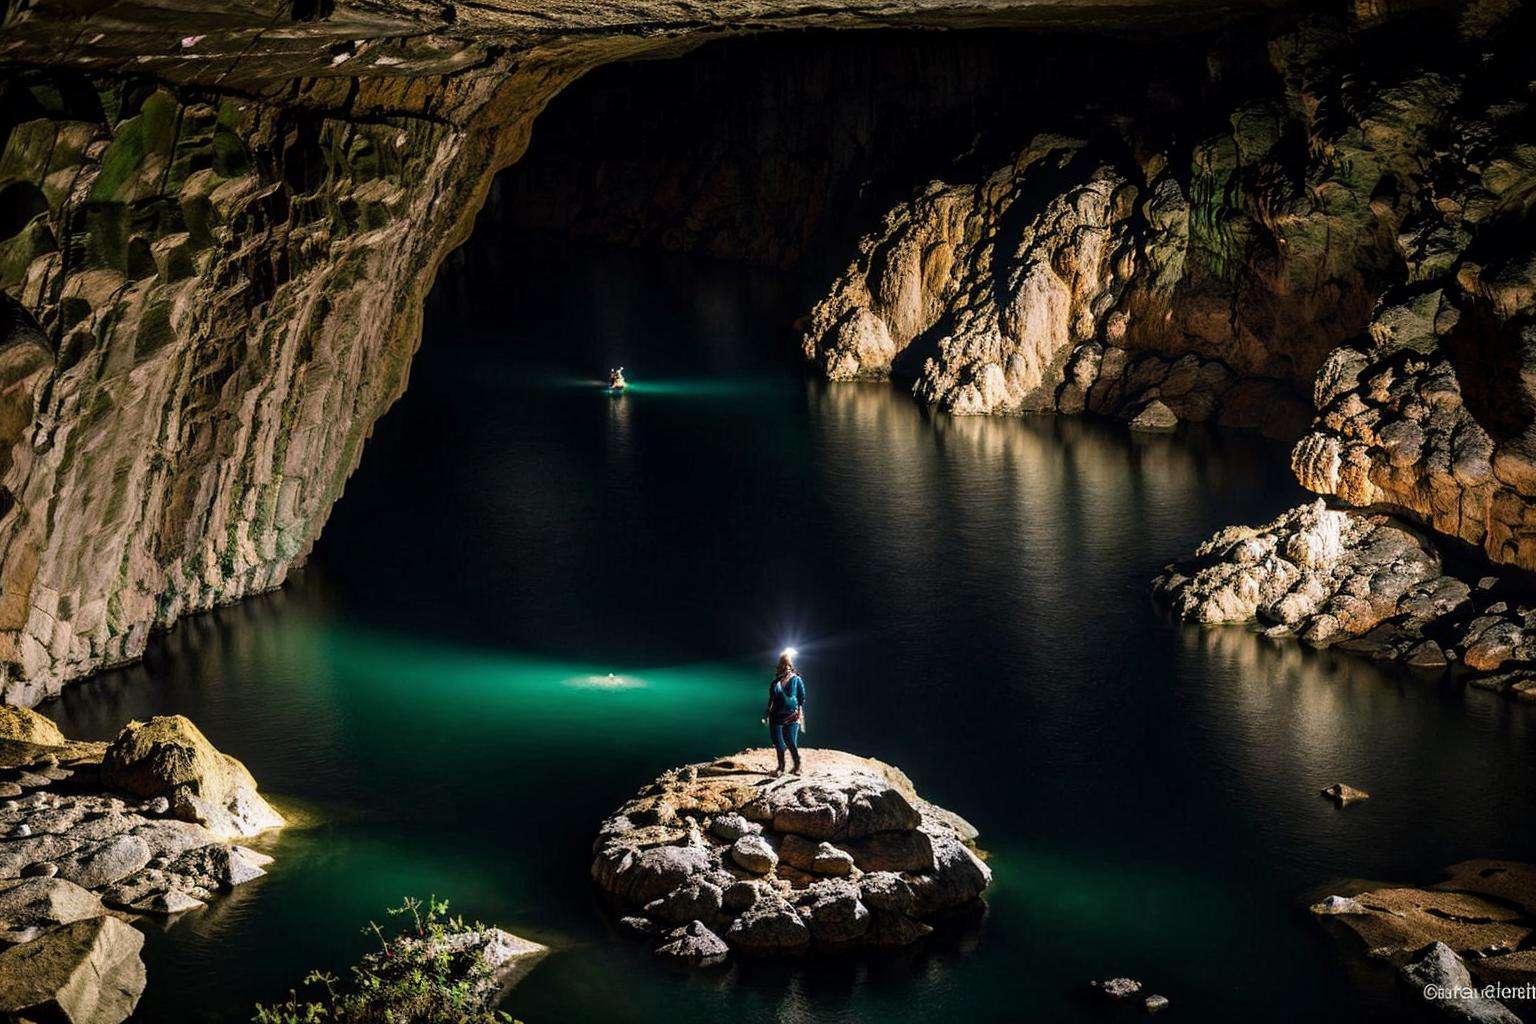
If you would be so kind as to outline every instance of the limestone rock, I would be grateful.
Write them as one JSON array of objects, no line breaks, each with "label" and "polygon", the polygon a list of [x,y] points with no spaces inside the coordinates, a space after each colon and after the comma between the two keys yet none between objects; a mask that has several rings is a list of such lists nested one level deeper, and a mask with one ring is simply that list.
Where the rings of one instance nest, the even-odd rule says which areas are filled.
[{"label": "limestone rock", "polygon": [[748,909],[732,920],[725,935],[725,941],[730,948],[754,954],[781,954],[802,952],[809,946],[811,935],[804,921],[794,907],[777,894],[762,896]]},{"label": "limestone rock", "polygon": [[547,946],[520,937],[499,928],[484,928],[455,933],[438,940],[433,949],[469,960],[484,973],[476,991],[489,1003],[494,1004],[525,977],[550,952]]},{"label": "limestone rock", "polygon": [[1402,975],[1410,990],[1419,994],[1427,1007],[1453,1019],[1481,1024],[1520,1024],[1520,1019],[1500,1002],[1477,993],[1465,964],[1455,951],[1442,942],[1433,942],[1420,949],[1409,963],[1402,968]]},{"label": "limestone rock", "polygon": [[773,750],[750,750],[709,763],[687,766],[665,773],[602,823],[594,846],[593,879],[646,934],[666,933],[678,960],[688,961],[699,937],[667,930],[697,920],[731,949],[747,953],[799,953],[811,948],[890,947],[915,943],[932,931],[926,919],[980,901],[992,875],[973,849],[976,832],[963,818],[923,801],[903,773],[878,761],[829,750],[803,750],[804,775],[775,778]]},{"label": "limestone rock", "polygon": [[110,916],[97,916],[64,925],[40,938],[0,953],[0,1017],[13,1016],[25,1019],[56,1020],[73,1024],[118,1024],[132,1014],[145,987],[145,967],[139,955],[144,939],[136,929]]},{"label": "limestone rock", "polygon": [[1350,903],[1334,903],[1325,917],[1358,936],[1363,947],[1400,962],[1415,951],[1432,942],[1441,942],[1464,954],[1480,954],[1489,950],[1515,951],[1533,931],[1533,923],[1522,912],[1474,893],[1400,887],[1374,889],[1355,895]]},{"label": "limestone rock", "polygon": [[659,957],[690,966],[705,966],[723,961],[729,955],[729,947],[700,921],[695,920],[668,933],[654,951]]},{"label": "limestone rock", "polygon": [[1104,980],[1097,980],[1090,982],[1090,986],[1112,1000],[1127,1000],[1134,997],[1140,993],[1143,987],[1140,981],[1126,977],[1115,977]]},{"label": "limestone rock", "polygon": [[283,818],[257,794],[255,781],[241,762],[216,750],[193,724],[183,716],[163,716],[146,723],[130,722],[108,748],[102,766],[102,781],[107,787],[123,790],[143,798],[165,797],[174,816],[205,826],[216,835],[225,839],[249,836],[283,824]]},{"label": "limestone rock", "polygon": [[44,716],[26,708],[0,704],[0,739],[11,740],[46,746],[62,746],[67,741],[52,721]]},{"label": "limestone rock", "polygon": [[1170,432],[1177,428],[1179,420],[1176,414],[1160,400],[1154,399],[1130,420],[1129,426],[1133,430],[1145,432]]},{"label": "limestone rock", "polygon": [[755,874],[765,874],[773,870],[778,862],[778,856],[769,844],[759,835],[745,835],[735,841],[730,848],[731,859],[738,865]]},{"label": "limestone rock", "polygon": [[1321,794],[1342,807],[1352,803],[1368,799],[1370,794],[1356,788],[1343,783],[1334,783],[1322,790]]},{"label": "limestone rock", "polygon": [[67,880],[51,877],[37,876],[18,881],[0,882],[0,943],[23,943],[31,941],[50,928],[106,914],[106,908],[95,894]]}]

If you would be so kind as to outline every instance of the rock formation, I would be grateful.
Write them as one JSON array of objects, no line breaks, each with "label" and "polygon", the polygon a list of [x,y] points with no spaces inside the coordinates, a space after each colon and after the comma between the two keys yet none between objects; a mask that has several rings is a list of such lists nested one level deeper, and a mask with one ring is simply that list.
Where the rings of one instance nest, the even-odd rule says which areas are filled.
[{"label": "rock formation", "polygon": [[[1511,1024],[1520,1019],[1498,1001],[1474,992],[1473,976],[1481,983],[1536,984],[1536,953],[1525,948],[1536,927],[1536,867],[1519,862],[1475,859],[1447,868],[1447,878],[1429,888],[1397,887],[1365,888],[1351,897],[1333,895],[1310,908],[1319,918],[1356,937],[1370,956],[1398,967],[1414,998],[1424,999],[1429,1007],[1456,1019]],[[1443,990],[1431,998],[1427,990],[1431,985]]]},{"label": "rock formation", "polygon": [[284,824],[282,817],[257,794],[255,781],[241,762],[216,750],[193,724],[183,716],[161,716],[146,723],[130,722],[106,750],[100,776],[104,786],[151,800],[164,800],[175,817],[198,824],[223,839],[251,836]]},{"label": "rock formation", "polygon": [[[918,397],[955,413],[1092,410],[1122,417],[1142,428],[1206,419],[1301,438],[1292,463],[1303,485],[1356,506],[1390,505],[1432,529],[1477,545],[1494,561],[1536,570],[1536,401],[1530,384],[1536,313],[1536,260],[1525,228],[1536,183],[1536,134],[1531,127],[1528,65],[1519,39],[1531,22],[1511,5],[1470,4],[1429,50],[1386,28],[1361,33],[1329,18],[1306,19],[1268,41],[1269,88],[1234,81],[1223,120],[1187,137],[1187,157],[1127,112],[1093,138],[1034,137],[1007,166],[976,182],[935,181],[893,210],[809,317],[804,350],[832,379],[906,377]],[[1231,53],[1213,57],[1213,75],[1240,73]],[[1356,13],[1368,22],[1385,9],[1361,7]],[[1310,390],[1310,410],[1294,398]]]},{"label": "rock formation", "polygon": [[1445,572],[1438,548],[1425,535],[1386,515],[1330,508],[1320,499],[1258,527],[1229,527],[1203,543],[1189,561],[1172,564],[1153,582],[1154,591],[1180,618],[1205,624],[1257,623],[1270,637],[1295,636],[1317,647],[1331,646],[1435,673],[1457,664],[1471,685],[1524,701],[1536,701],[1536,609],[1519,580],[1510,585],[1491,575],[1472,583]]},{"label": "rock formation", "polygon": [[[721,34],[798,28],[1102,25],[1100,5],[1080,0],[952,6],[855,0],[784,12],[731,0],[686,8],[660,3],[568,6],[555,13],[523,0],[484,5],[285,2],[85,12],[47,1],[10,11],[0,41],[6,114],[0,160],[0,532],[0,699],[31,705],[69,679],[139,656],[150,633],[185,614],[279,585],[310,548],[377,418],[401,391],[419,334],[420,302],[442,256],[466,235],[493,173],[522,155],[534,118],[552,96],[590,68],[618,60],[680,53]],[[1149,2],[1106,15],[1116,27],[1202,24],[1227,5]]]},{"label": "rock formation", "polygon": [[[464,237],[494,173],[524,153],[535,116],[570,82],[603,63],[682,54],[710,37],[796,28],[1011,27],[1178,31],[1201,81],[1095,92],[1059,132],[1021,124],[1011,158],[971,175],[977,154],[940,154],[966,171],[917,189],[878,226],[808,321],[805,350],[832,377],[908,376],[920,398],[956,412],[1086,411],[1137,419],[1144,427],[1207,420],[1295,436],[1318,414],[1294,461],[1304,484],[1352,503],[1387,501],[1515,566],[1536,567],[1525,495],[1530,400],[1520,371],[1531,306],[1526,218],[1533,179],[1524,39],[1530,17],[1501,0],[1436,5],[1362,3],[1293,15],[1286,0],[1253,5],[1284,16],[1211,33],[1234,5],[1153,0],[1114,7],[1078,0],[951,5],[853,0],[783,11],[741,2],[545,6],[512,0],[476,5],[307,2],[89,10],[42,0],[9,12],[0,40],[0,476],[0,699],[31,705],[69,679],[139,656],[150,632],[192,612],[278,585],[310,549],[379,415],[402,390],[419,332],[420,300],[443,255]],[[807,189],[815,177],[749,160],[729,164]],[[707,249],[712,232],[694,229],[680,245]]]},{"label": "rock formation", "polygon": [[689,964],[717,963],[731,952],[746,954],[799,954],[810,950],[909,945],[931,933],[931,920],[979,902],[992,874],[974,850],[975,830],[956,815],[923,801],[903,773],[881,762],[831,750],[804,750],[805,775],[774,778],[772,750],[752,750],[711,762],[671,770],[647,786],[603,823],[594,847],[593,878],[621,909],[625,929],[649,938],[659,956]]},{"label": "rock formation", "polygon": [[58,1020],[81,1024],[117,1024],[131,1014],[145,985],[141,933],[114,917],[167,916],[202,907],[218,893],[263,875],[270,856],[224,841],[229,834],[252,835],[257,821],[279,826],[283,820],[262,801],[241,764],[215,750],[186,719],[156,719],[146,725],[133,723],[111,744],[68,742],[45,717],[24,709],[0,708],[0,875],[0,1019]]}]

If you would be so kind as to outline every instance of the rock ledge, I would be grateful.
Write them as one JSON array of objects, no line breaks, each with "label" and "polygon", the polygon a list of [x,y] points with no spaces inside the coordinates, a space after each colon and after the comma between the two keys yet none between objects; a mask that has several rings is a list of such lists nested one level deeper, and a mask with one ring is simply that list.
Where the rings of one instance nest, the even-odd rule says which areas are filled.
[{"label": "rock ledge", "polygon": [[804,750],[805,775],[773,778],[774,751],[758,749],[667,771],[604,821],[595,844],[592,877],[624,914],[625,929],[651,939],[660,955],[679,963],[715,963],[728,954],[800,954],[810,950],[905,946],[928,936],[935,918],[978,902],[991,881],[991,872],[975,851],[976,830],[958,816],[923,800],[903,772],[882,762],[832,750]]}]

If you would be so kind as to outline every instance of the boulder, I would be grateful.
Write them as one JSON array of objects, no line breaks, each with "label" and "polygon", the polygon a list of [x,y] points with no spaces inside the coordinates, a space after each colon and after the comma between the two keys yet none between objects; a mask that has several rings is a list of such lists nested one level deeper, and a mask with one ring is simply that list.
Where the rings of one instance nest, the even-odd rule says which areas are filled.
[{"label": "boulder", "polygon": [[1443,942],[1433,942],[1414,953],[1412,960],[1401,969],[1401,975],[1408,988],[1422,999],[1427,1007],[1451,1019],[1479,1024],[1521,1024],[1520,1018],[1501,1003],[1478,992],[1465,963],[1458,954]]},{"label": "boulder", "polygon": [[432,949],[468,958],[482,974],[477,985],[477,994],[491,1004],[498,1002],[507,992],[524,978],[549,952],[548,947],[520,937],[499,928],[483,928],[475,930],[453,933],[438,940]]},{"label": "boulder", "polygon": [[1136,996],[1141,992],[1143,987],[1140,981],[1126,977],[1115,977],[1110,979],[1090,981],[1090,986],[1109,999],[1118,1000],[1127,1000]]},{"label": "boulder", "polygon": [[801,906],[801,914],[806,921],[813,937],[820,943],[835,946],[853,944],[862,939],[870,926],[870,911],[859,899],[859,889],[853,882],[840,879],[815,883],[808,891]]},{"label": "boulder", "polygon": [[808,928],[794,907],[777,895],[762,896],[749,908],[732,921],[724,939],[730,947],[750,953],[767,954],[795,953],[803,951],[809,944],[811,935]]},{"label": "boulder", "polygon": [[0,882],[0,943],[26,943],[55,926],[102,916],[107,910],[98,896],[74,883],[60,878],[36,876],[17,881]]},{"label": "boulder", "polygon": [[734,842],[730,848],[731,859],[742,868],[755,874],[765,874],[773,870],[778,862],[778,856],[766,840],[758,835],[743,835]]},{"label": "boulder", "polygon": [[35,940],[0,953],[0,1018],[58,1022],[65,1024],[119,1024],[132,1014],[145,987],[145,968],[139,954],[145,940],[135,928],[107,915],[71,922]]},{"label": "boulder", "polygon": [[1321,790],[1322,795],[1332,800],[1341,807],[1370,798],[1370,794],[1364,791],[1343,783],[1335,783]]},{"label": "boulder", "polygon": [[119,835],[110,839],[84,847],[56,860],[59,876],[87,888],[103,887],[124,878],[146,866],[151,856],[148,845],[139,837],[131,835]]},{"label": "boulder", "polygon": [[241,762],[218,751],[189,720],[181,716],[159,716],[146,723],[130,722],[107,749],[100,774],[104,785],[148,799],[165,796],[173,816],[202,825],[221,838],[247,837],[284,824],[284,820],[258,793],[255,781]]},{"label": "boulder", "polygon": [[722,889],[708,881],[693,878],[664,897],[646,904],[644,911],[648,917],[667,923],[683,924],[693,919],[714,920],[722,908]]},{"label": "boulder", "polygon": [[1160,400],[1155,399],[1147,403],[1128,423],[1132,430],[1144,432],[1171,432],[1177,428],[1179,421],[1177,416],[1171,408]]},{"label": "boulder", "polygon": [[723,940],[697,919],[668,933],[654,951],[658,957],[689,966],[705,966],[723,961],[729,955],[729,949]]},{"label": "boulder", "polygon": [[9,740],[45,746],[62,746],[68,741],[52,721],[39,713],[26,708],[0,704],[0,740]]}]

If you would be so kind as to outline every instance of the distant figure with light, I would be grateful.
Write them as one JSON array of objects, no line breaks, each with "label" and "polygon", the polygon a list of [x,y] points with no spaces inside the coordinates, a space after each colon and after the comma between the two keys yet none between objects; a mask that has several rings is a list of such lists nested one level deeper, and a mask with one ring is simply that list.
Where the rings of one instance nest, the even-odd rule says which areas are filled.
[{"label": "distant figure with light", "polygon": [[792,647],[780,654],[774,678],[770,685],[768,703],[764,719],[769,727],[770,735],[778,755],[777,777],[785,774],[785,752],[787,747],[793,758],[793,773],[800,774],[802,768],[798,740],[803,729],[806,700],[806,688],[793,663],[796,652]]},{"label": "distant figure with light", "polygon": [[616,392],[624,390],[627,385],[623,372],[623,366],[610,370],[608,389],[611,391]]}]

